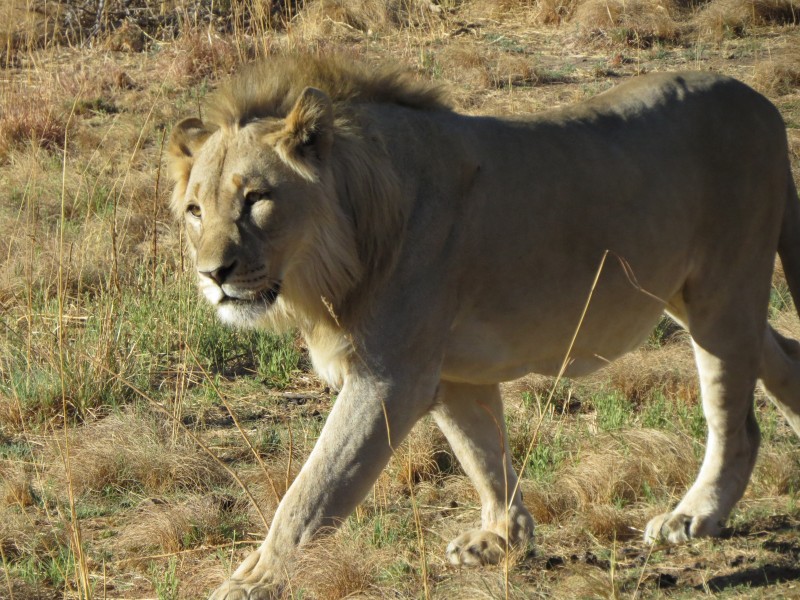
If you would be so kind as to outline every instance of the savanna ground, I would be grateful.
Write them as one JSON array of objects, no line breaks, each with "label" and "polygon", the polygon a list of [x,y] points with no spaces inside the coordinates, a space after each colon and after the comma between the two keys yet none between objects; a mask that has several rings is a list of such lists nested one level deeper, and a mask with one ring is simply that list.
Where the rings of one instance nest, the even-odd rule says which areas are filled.
[{"label": "savanna ground", "polygon": [[[199,114],[204,95],[241,61],[297,50],[350,52],[358,60],[391,60],[449,87],[457,109],[469,113],[521,114],[580,101],[638,73],[676,69],[714,70],[733,75],[765,93],[786,117],[795,178],[800,180],[800,9],[797,0],[295,0],[166,0],[162,2],[5,0],[0,9],[0,554],[0,598],[202,598],[261,540],[279,499],[306,457],[336,396],[311,374],[302,343],[294,337],[223,329],[197,297],[181,245],[181,233],[166,211],[169,188],[161,167],[164,138],[177,118]],[[499,567],[468,571],[451,568],[443,559],[446,542],[480,520],[476,496],[432,422],[421,422],[359,509],[339,531],[307,549],[291,570],[287,598],[650,598],[694,596],[800,598],[800,444],[763,395],[756,395],[764,448],[747,494],[732,516],[725,538],[673,548],[643,546],[640,529],[650,516],[670,508],[693,478],[704,448],[704,426],[688,338],[664,320],[645,347],[587,380],[562,381],[533,377],[504,386],[514,464],[524,475],[524,500],[538,521],[536,544]],[[800,325],[778,268],[770,310],[775,326],[800,337]]]}]

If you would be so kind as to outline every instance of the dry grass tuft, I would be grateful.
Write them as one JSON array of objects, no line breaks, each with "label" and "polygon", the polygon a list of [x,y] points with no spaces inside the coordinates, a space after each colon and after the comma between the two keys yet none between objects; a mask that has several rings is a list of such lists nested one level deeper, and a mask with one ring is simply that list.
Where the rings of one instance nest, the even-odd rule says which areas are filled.
[{"label": "dry grass tuft", "polygon": [[[8,394],[0,392],[0,425],[9,432],[13,432],[24,431],[26,423],[26,415],[24,415],[20,402]],[[2,299],[1,291],[0,287],[0,299]]]},{"label": "dry grass tuft", "polygon": [[250,501],[242,510],[246,512],[249,521],[255,529],[259,529],[265,526],[259,511],[269,520],[276,510],[280,500],[285,494],[305,461],[307,453],[290,461],[288,456],[272,457],[265,463],[267,474],[260,465],[252,465],[245,470],[240,470],[239,477],[250,492],[258,506],[257,509]]},{"label": "dry grass tuft", "polygon": [[600,540],[623,540],[637,538],[641,535],[638,530],[633,528],[634,525],[641,525],[638,519],[632,518],[632,513],[629,509],[610,504],[588,504],[578,516],[577,521],[580,528],[584,529]]},{"label": "dry grass tuft", "polygon": [[760,63],[755,69],[754,78],[754,84],[769,95],[783,95],[795,92],[800,88],[800,41],[788,46],[785,53],[780,57]]},{"label": "dry grass tuft", "polygon": [[754,470],[750,488],[752,495],[760,497],[770,497],[796,493],[800,488],[800,460],[795,456],[787,456],[785,450],[781,452],[762,447],[759,453],[758,461]]},{"label": "dry grass tuft", "polygon": [[[171,441],[168,425],[141,414],[111,415],[100,421],[74,430],[70,443],[71,466],[69,475],[75,495],[98,493],[110,489],[116,491],[132,490],[145,495],[156,495],[179,489],[208,490],[227,480],[224,472],[208,455],[187,440]],[[62,489],[67,485],[67,474],[58,455],[63,455],[62,441],[51,450],[51,475]]]},{"label": "dry grass tuft", "polygon": [[678,37],[679,29],[674,18],[676,8],[671,0],[634,0],[630,1],[616,0],[585,0],[577,6],[573,20],[591,37],[607,37],[614,42],[622,42],[639,47],[649,47],[656,41],[675,41]]},{"label": "dry grass tuft", "polygon": [[408,494],[409,486],[425,482],[437,481],[454,467],[455,459],[444,436],[430,418],[425,421],[418,423],[406,440],[391,459],[388,469],[389,474],[393,477],[398,492]]},{"label": "dry grass tuft", "polygon": [[589,448],[582,451],[580,463],[569,467],[559,480],[561,486],[577,499],[579,507],[594,503],[611,503],[615,501],[634,502],[641,500],[644,485],[654,492],[659,489],[670,492],[675,488],[684,488],[694,475],[694,469],[690,468],[696,461],[693,449],[684,438],[662,431],[650,429],[630,429],[618,433],[597,436]]},{"label": "dry grass tuft", "polygon": [[35,49],[47,46],[57,41],[63,41],[63,37],[58,30],[56,22],[63,13],[63,2],[38,2],[34,8],[32,0],[4,0],[0,5],[0,68],[12,68],[20,66],[20,58]]},{"label": "dry grass tuft", "polygon": [[596,436],[578,451],[580,462],[565,465],[556,473],[553,484],[533,487],[525,497],[526,503],[537,521],[545,523],[557,523],[577,515],[586,515],[587,525],[592,533],[600,537],[624,533],[621,513],[609,508],[598,508],[633,504],[649,500],[648,496],[671,496],[676,489],[684,489],[695,473],[696,459],[691,445],[676,435],[652,429],[632,429]]},{"label": "dry grass tuft", "polygon": [[690,402],[696,401],[699,397],[699,386],[693,352],[687,337],[682,335],[658,349],[643,349],[630,353],[615,361],[598,373],[586,379],[586,385],[594,388],[618,391],[636,404],[645,401],[655,392],[659,392],[668,398],[675,398]]},{"label": "dry grass tuft", "polygon": [[442,9],[430,1],[420,0],[318,0],[310,4],[299,14],[300,34],[307,38],[323,38],[338,35],[350,35],[354,33],[369,35],[390,33],[400,28],[427,28],[439,21],[443,14]]},{"label": "dry grass tuft", "polygon": [[[64,527],[54,527],[31,511],[24,510],[17,506],[0,506],[0,547],[8,560],[23,556],[41,556],[54,555],[67,544],[67,534]],[[0,597],[4,591],[4,586],[0,585]]]},{"label": "dry grass tuft", "polygon": [[26,514],[15,507],[5,506],[0,506],[0,547],[5,555],[9,557],[20,555],[28,551],[32,543],[36,536],[36,526],[33,520]]},{"label": "dry grass tuft", "polygon": [[31,506],[35,503],[35,499],[29,474],[25,471],[19,463],[8,463],[0,466],[0,503],[10,506],[16,506],[21,508],[25,508]]},{"label": "dry grass tuft", "polygon": [[624,597],[617,588],[610,575],[603,570],[598,569],[593,566],[586,565],[574,568],[564,577],[555,583],[548,596],[555,598],[574,598],[598,600],[613,599]]},{"label": "dry grass tuft", "polygon": [[382,552],[359,537],[348,536],[346,532],[338,532],[327,538],[323,538],[309,546],[305,547],[294,566],[291,579],[294,590],[302,590],[302,597],[309,596],[318,600],[338,600],[344,598],[384,597],[376,587],[376,578],[380,571],[379,566],[385,557]]},{"label": "dry grass tuft", "polygon": [[691,21],[692,26],[701,34],[708,35],[717,40],[721,40],[728,35],[742,36],[749,27],[762,25],[779,24],[795,24],[800,23],[800,7],[795,0],[715,0],[706,4]]},{"label": "dry grass tuft", "polygon": [[225,499],[213,496],[196,496],[177,504],[151,499],[145,500],[134,512],[127,525],[122,531],[117,542],[121,548],[130,553],[139,554],[150,552],[171,553],[205,544],[210,545],[222,544],[225,540],[220,538],[219,531],[225,519],[224,509]]},{"label": "dry grass tuft", "polygon": [[794,309],[779,311],[771,320],[771,324],[777,331],[786,336],[796,339],[800,339],[800,321]]},{"label": "dry grass tuft", "polygon": [[13,149],[28,144],[47,149],[56,149],[63,147],[68,125],[68,115],[57,102],[51,89],[39,90],[29,89],[24,92],[6,88],[0,98],[0,162],[6,160]]},{"label": "dry grass tuft", "polygon": [[516,398],[526,394],[533,396],[537,396],[546,398],[549,394],[555,382],[555,378],[553,377],[531,373],[519,379],[509,382],[501,384],[501,388],[503,396],[508,404],[509,399]]},{"label": "dry grass tuft", "polygon": [[539,12],[537,17],[537,21],[546,25],[559,25],[573,16],[581,0],[540,0],[537,5]]},{"label": "dry grass tuft", "polygon": [[234,71],[237,65],[251,58],[253,50],[248,47],[242,47],[229,38],[221,36],[209,30],[191,29],[186,31],[163,53],[159,57],[167,78],[182,86],[190,86],[199,82],[206,78],[220,78]]},{"label": "dry grass tuft", "polygon": [[66,66],[58,73],[57,82],[61,90],[70,98],[79,97],[83,99],[108,98],[113,96],[124,90],[133,89],[139,87],[136,83],[124,69],[112,60],[105,60],[101,69],[91,68],[82,63]]}]

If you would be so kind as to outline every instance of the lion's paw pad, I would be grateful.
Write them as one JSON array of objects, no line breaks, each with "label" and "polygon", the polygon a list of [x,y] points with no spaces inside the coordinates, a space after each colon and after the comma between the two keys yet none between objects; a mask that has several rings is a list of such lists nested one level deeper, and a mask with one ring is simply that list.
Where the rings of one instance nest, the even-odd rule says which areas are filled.
[{"label": "lion's paw pad", "polygon": [[662,541],[671,544],[679,544],[684,543],[694,538],[719,535],[721,528],[719,522],[709,518],[703,518],[675,512],[660,515],[650,520],[647,525],[644,536],[645,542],[652,544]]},{"label": "lion's paw pad", "polygon": [[497,564],[502,560],[506,552],[506,543],[504,538],[490,531],[484,530],[474,530],[461,535],[449,544],[446,551],[446,556],[451,564],[459,566],[477,566]]}]

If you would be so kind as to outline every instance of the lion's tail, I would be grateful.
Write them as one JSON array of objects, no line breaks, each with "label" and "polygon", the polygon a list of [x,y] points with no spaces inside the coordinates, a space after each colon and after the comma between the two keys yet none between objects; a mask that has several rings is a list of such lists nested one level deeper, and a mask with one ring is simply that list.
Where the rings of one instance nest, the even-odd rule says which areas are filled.
[{"label": "lion's tail", "polygon": [[789,172],[786,205],[781,228],[778,246],[778,251],[790,292],[796,308],[800,315],[800,199],[790,171]]}]

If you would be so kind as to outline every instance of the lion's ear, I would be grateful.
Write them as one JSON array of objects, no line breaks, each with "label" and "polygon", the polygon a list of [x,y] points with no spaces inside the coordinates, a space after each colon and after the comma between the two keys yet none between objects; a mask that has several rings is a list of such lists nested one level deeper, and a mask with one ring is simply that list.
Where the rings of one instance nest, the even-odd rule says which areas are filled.
[{"label": "lion's ear", "polygon": [[177,183],[187,179],[193,162],[193,157],[204,143],[211,133],[199,118],[187,118],[178,123],[172,130],[167,152],[167,160],[171,177]]},{"label": "lion's ear", "polygon": [[282,157],[305,177],[311,180],[316,180],[318,166],[328,158],[333,144],[333,105],[327,94],[315,88],[305,87],[285,120],[285,127],[276,140],[276,149],[281,153]]}]

